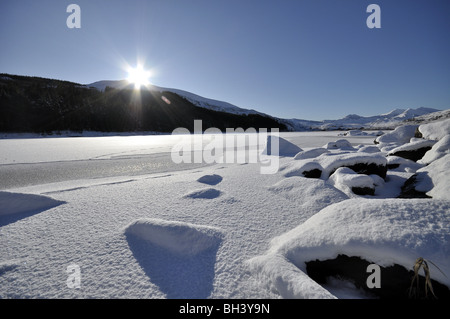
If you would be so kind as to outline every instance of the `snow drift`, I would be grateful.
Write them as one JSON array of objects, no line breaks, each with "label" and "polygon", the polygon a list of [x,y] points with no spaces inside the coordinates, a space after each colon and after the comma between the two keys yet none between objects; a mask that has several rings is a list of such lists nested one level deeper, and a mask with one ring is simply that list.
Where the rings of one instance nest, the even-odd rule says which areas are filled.
[{"label": "snow drift", "polygon": [[262,153],[264,155],[274,155],[279,156],[294,157],[298,153],[302,151],[302,149],[296,145],[281,137],[272,135],[267,136],[266,145]]},{"label": "snow drift", "polygon": [[216,246],[221,242],[223,235],[219,229],[214,227],[198,225],[174,221],[167,221],[159,219],[139,219],[128,225],[125,229],[125,235],[131,235],[165,249],[173,253],[184,256],[194,256],[212,247]]},{"label": "snow drift", "polygon": [[15,193],[0,191],[0,227],[18,220],[35,214],[40,213],[65,203],[66,202],[55,200],[46,196],[30,194]]}]

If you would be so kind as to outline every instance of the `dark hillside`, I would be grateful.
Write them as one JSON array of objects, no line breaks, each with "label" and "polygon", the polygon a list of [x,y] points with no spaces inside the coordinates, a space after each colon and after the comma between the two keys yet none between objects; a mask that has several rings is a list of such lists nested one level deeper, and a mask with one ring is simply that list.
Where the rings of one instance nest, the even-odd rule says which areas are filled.
[{"label": "dark hillside", "polygon": [[183,127],[193,131],[194,120],[203,120],[203,129],[215,127],[223,131],[227,128],[279,128],[281,132],[286,130],[286,126],[272,118],[259,115],[239,115],[211,110],[198,107],[176,94],[169,92],[160,92],[143,89],[139,92],[128,88],[124,89],[106,88],[104,92],[72,82],[41,78],[4,74],[0,74],[0,132],[34,132],[38,133],[67,130],[76,131],[82,131],[86,130],[107,132],[146,131],[170,132],[179,127]]}]

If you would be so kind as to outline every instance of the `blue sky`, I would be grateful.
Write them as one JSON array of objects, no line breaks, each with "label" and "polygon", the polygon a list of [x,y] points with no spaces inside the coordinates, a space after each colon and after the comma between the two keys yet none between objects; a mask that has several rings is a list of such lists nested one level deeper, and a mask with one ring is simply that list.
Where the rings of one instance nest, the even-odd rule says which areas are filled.
[{"label": "blue sky", "polygon": [[[127,77],[126,64],[133,66],[139,61],[153,71],[151,82],[156,85],[181,89],[206,97],[226,101],[245,108],[252,108],[278,117],[318,120],[339,118],[352,113],[365,116],[385,113],[395,108],[414,108],[422,106],[443,109],[450,108],[450,0],[282,0],[278,1],[248,0],[129,0],[125,1],[105,0],[0,0],[0,72],[62,79],[85,84],[101,80],[119,80]],[[381,29],[370,29],[366,26],[367,6],[373,2],[381,7]],[[70,29],[66,27],[67,7],[72,2],[81,7],[81,29]]]}]

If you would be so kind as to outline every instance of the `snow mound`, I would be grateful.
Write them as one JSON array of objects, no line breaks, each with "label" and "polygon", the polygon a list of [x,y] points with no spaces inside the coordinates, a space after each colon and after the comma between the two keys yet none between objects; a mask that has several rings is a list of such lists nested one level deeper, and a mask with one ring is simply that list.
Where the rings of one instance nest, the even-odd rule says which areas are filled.
[{"label": "snow mound", "polygon": [[329,150],[328,150],[324,148],[315,148],[308,150],[299,152],[295,155],[294,160],[299,160],[304,159],[315,158],[325,153],[329,153]]},{"label": "snow mound", "polygon": [[[265,148],[262,153],[264,155],[274,155],[279,156],[294,157],[298,153],[302,151],[302,149],[296,145],[281,137],[278,136],[268,135]],[[277,144],[278,146],[278,152],[277,149]]]},{"label": "snow mound", "polygon": [[[307,277],[306,262],[317,260],[325,260],[335,258],[339,255],[356,256],[383,267],[396,264],[410,270],[419,256],[433,262],[446,274],[450,273],[450,235],[447,228],[450,223],[450,201],[440,200],[419,199],[406,201],[402,199],[350,199],[326,207],[293,230],[273,239],[266,255],[256,257],[248,261],[251,270],[258,274],[269,287],[280,292],[283,297],[295,296],[305,298],[328,297],[319,289],[312,289],[312,284]],[[435,268],[431,268],[431,278],[450,287],[450,279]],[[307,285],[311,291],[300,291]]]},{"label": "snow mound", "polygon": [[435,144],[433,146],[429,151],[425,153],[421,160],[418,161],[418,163],[427,164],[429,164],[434,161],[450,153],[450,134],[447,134]]},{"label": "snow mound", "polygon": [[397,152],[404,151],[414,151],[419,149],[422,148],[432,147],[436,142],[437,141],[431,140],[421,139],[417,139],[413,138],[409,143],[406,143],[388,152],[389,155]]},{"label": "snow mound", "polygon": [[186,198],[199,199],[213,199],[218,197],[222,195],[221,191],[214,188],[207,188],[205,189],[195,190],[183,196]]},{"label": "snow mound", "polygon": [[271,255],[255,257],[247,262],[249,268],[267,288],[269,290],[274,290],[278,292],[282,298],[287,299],[336,299],[336,297],[314,281],[306,274],[284,257],[276,254],[271,254]]},{"label": "snow mound", "polygon": [[205,175],[196,180],[198,181],[198,182],[210,185],[216,185],[222,181],[222,176],[215,174],[211,174],[213,175]]},{"label": "snow mound", "polygon": [[392,131],[380,136],[375,139],[375,143],[380,145],[381,150],[390,150],[394,148],[409,142],[411,138],[415,136],[416,129],[418,128],[418,125],[405,125],[398,127]]},{"label": "snow mound", "polygon": [[38,213],[60,205],[65,202],[55,200],[49,197],[38,195],[29,194],[15,193],[0,191],[0,218],[13,215],[30,214]]},{"label": "snow mound", "polygon": [[369,153],[375,153],[380,152],[380,150],[377,146],[365,145],[367,146],[363,146],[358,149],[358,152]]},{"label": "snow mound", "polygon": [[418,129],[424,138],[429,139],[437,140],[441,139],[446,135],[450,134],[450,119],[446,119],[446,120],[439,121],[431,123],[425,124],[420,125]]},{"label": "snow mound", "polygon": [[323,148],[328,149],[332,149],[351,150],[355,150],[349,141],[345,139],[341,139],[333,142],[328,142],[325,146],[324,144]]},{"label": "snow mound", "polygon": [[412,138],[410,142],[394,148],[388,152],[388,156],[393,155],[402,157],[416,161],[420,160],[424,155],[428,151],[429,151],[436,142],[435,140],[416,139]]},{"label": "snow mound", "polygon": [[394,155],[387,157],[387,165],[389,170],[391,170],[401,172],[413,173],[417,171],[419,169],[423,167],[423,165],[419,163],[417,163],[411,160],[403,158],[404,157],[392,156]]},{"label": "snow mound", "polygon": [[221,243],[223,236],[222,232],[217,227],[206,226],[174,221],[169,221],[158,219],[138,219],[127,226],[124,231],[127,236],[132,235],[140,239],[165,249],[175,254],[183,256],[194,256],[211,248],[216,247]]},{"label": "snow mound", "polygon": [[376,174],[385,179],[387,167],[387,158],[381,154],[375,154],[359,152],[345,152],[343,153],[324,153],[316,158],[292,161],[281,166],[280,169],[285,177],[298,176],[310,177],[327,179],[330,176],[340,167],[349,167],[357,173],[369,175]]},{"label": "snow mound", "polygon": [[417,170],[416,183],[415,189],[420,192],[423,192],[430,196],[434,199],[443,199],[450,200],[450,180],[448,176],[450,169],[450,154],[448,154],[443,157],[439,159],[434,161],[429,165]]},{"label": "snow mound", "polygon": [[342,191],[350,196],[353,194],[362,195],[374,195],[375,189],[375,184],[374,180],[370,176],[363,174],[357,174],[352,170],[346,167],[342,167],[337,169],[335,173],[329,178],[329,181],[333,186]]},{"label": "snow mound", "polygon": [[319,162],[324,169],[327,176],[331,176],[339,167],[346,167],[350,168],[356,172],[362,174],[368,174],[366,175],[377,174],[384,178],[386,176],[387,160],[383,155],[379,154],[356,152],[351,153],[331,154],[324,154],[317,158]]},{"label": "snow mound", "polygon": [[319,162],[306,160],[300,160],[283,165],[280,169],[282,171],[284,170],[283,176],[286,177],[298,176],[314,178],[320,178],[324,169]]},{"label": "snow mound", "polygon": [[331,204],[339,202],[348,199],[347,195],[333,187],[329,185],[324,181],[319,179],[306,179],[302,177],[296,176],[294,177],[286,178],[268,188],[271,192],[279,195],[296,202],[298,208],[302,207],[305,208],[313,207],[316,212]]}]

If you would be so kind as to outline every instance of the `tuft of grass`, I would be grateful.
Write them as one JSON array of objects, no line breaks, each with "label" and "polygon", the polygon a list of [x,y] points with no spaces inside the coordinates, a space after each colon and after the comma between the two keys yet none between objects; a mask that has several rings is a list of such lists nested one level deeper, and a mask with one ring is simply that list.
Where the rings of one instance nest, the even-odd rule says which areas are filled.
[{"label": "tuft of grass", "polygon": [[[425,292],[425,298],[428,298],[428,290],[430,291],[434,298],[437,298],[434,293],[431,281],[430,269],[427,262],[422,256],[416,259],[413,269],[414,274],[409,290],[409,297],[411,298],[418,295],[420,291],[419,284],[419,272],[422,267],[425,277],[425,284],[424,288]],[[432,264],[442,273],[445,275],[433,262],[429,261]],[[417,282],[414,290],[414,282]]]}]

